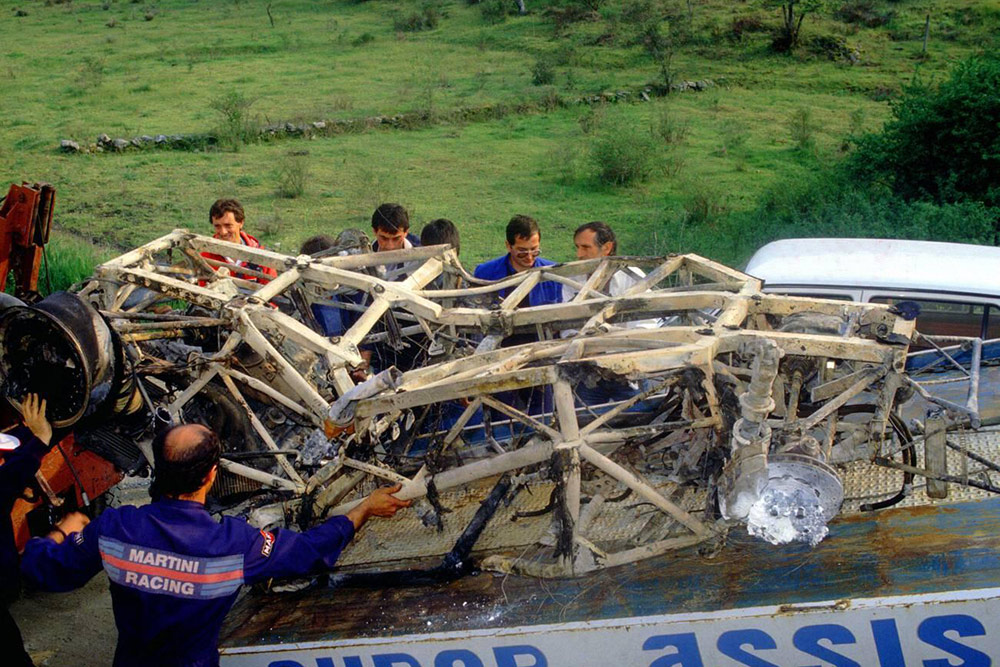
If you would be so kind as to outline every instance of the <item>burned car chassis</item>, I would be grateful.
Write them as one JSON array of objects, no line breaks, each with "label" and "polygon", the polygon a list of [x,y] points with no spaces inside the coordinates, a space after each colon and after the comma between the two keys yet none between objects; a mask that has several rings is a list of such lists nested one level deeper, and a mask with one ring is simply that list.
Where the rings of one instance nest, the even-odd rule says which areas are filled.
[{"label": "burned car chassis", "polygon": [[[119,341],[150,412],[175,421],[191,419],[191,404],[216,402],[221,395],[244,414],[256,445],[229,441],[222,465],[236,489],[269,489],[236,507],[259,524],[292,523],[302,526],[349,508],[376,479],[402,483],[401,498],[416,499],[429,535],[443,531],[454,541],[467,525],[452,520],[442,499],[450,490],[473,489],[481,501],[500,478],[508,505],[519,488],[549,491],[546,522],[555,526],[533,559],[498,548],[482,563],[489,569],[558,577],[627,563],[717,538],[727,527],[775,510],[770,493],[786,479],[791,500],[792,517],[778,517],[789,538],[817,542],[840,505],[838,473],[831,461],[891,461],[900,445],[892,427],[897,395],[911,384],[902,372],[914,323],[878,305],[762,294],[758,280],[695,255],[589,259],[528,271],[494,283],[470,277],[447,245],[379,253],[339,252],[323,257],[294,257],[232,244],[178,230],[100,266],[78,294],[99,310]],[[598,517],[625,496],[657,512],[658,528],[626,541],[601,534]],[[417,345],[431,356],[403,374],[389,368],[357,385],[353,379],[371,345]],[[312,303],[356,311],[357,321],[339,337],[328,338],[313,329]],[[542,280],[557,281],[576,293],[570,302],[536,307],[517,307]],[[631,265],[647,272],[617,296],[606,292],[614,274]],[[253,265],[277,269],[278,277],[261,285]],[[503,348],[505,338],[532,334],[536,341]],[[697,506],[679,500],[684,490],[697,490]],[[441,548],[417,549],[411,555],[432,556]],[[231,258],[223,263],[205,258],[202,252]]]}]

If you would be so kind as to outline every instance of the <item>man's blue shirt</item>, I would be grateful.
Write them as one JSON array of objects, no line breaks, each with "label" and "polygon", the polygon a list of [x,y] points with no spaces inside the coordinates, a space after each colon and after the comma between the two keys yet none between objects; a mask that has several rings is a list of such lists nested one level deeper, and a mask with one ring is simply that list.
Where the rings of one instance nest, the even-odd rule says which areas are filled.
[{"label": "man's blue shirt", "polygon": [[[478,265],[474,271],[474,277],[486,280],[500,280],[516,273],[508,254],[501,256]],[[530,292],[528,302],[530,306],[537,306],[562,302],[562,288],[560,284],[552,281],[544,281],[537,284]],[[555,262],[538,257],[534,261],[533,268],[555,265]],[[508,288],[500,291],[499,296],[504,299],[512,290]]]}]

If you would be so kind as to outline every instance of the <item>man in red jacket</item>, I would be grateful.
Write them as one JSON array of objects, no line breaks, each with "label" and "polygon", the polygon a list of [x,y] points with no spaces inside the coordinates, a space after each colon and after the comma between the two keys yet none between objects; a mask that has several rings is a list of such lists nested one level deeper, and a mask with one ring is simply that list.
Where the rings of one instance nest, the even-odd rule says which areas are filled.
[{"label": "man in red jacket", "polygon": [[[245,217],[243,207],[237,199],[219,199],[211,207],[209,217],[214,229],[213,237],[220,240],[253,248],[261,248],[258,240],[243,230]],[[203,252],[202,256],[208,259],[226,262],[262,273],[263,277],[250,274],[233,273],[233,277],[265,283],[277,276],[277,271],[273,268],[261,266],[248,262],[230,258],[214,253]]]}]

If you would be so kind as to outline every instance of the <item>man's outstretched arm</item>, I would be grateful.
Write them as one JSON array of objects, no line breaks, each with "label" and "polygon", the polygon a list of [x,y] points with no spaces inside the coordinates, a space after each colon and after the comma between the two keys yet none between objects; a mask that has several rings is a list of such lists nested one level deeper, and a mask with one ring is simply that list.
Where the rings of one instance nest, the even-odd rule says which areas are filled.
[{"label": "man's outstretched arm", "polygon": [[276,530],[272,533],[261,531],[252,544],[245,561],[245,578],[248,583],[273,578],[306,576],[332,568],[344,547],[349,543],[358,529],[372,517],[391,517],[401,508],[408,507],[412,501],[398,499],[393,494],[400,490],[401,485],[377,489],[346,515],[332,517],[323,523],[307,531],[300,533],[290,530]]},{"label": "man's outstretched arm", "polygon": [[59,522],[48,536],[35,538],[28,541],[22,557],[21,568],[26,581],[33,586],[42,590],[60,592],[72,590],[83,585],[102,569],[96,524],[91,524],[86,516],[78,512],[72,512]]}]

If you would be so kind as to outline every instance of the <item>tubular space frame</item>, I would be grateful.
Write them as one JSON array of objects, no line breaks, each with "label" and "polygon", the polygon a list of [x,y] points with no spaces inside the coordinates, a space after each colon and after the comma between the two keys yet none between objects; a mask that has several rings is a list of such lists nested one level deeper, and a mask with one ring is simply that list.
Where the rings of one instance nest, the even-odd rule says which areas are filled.
[{"label": "tubular space frame", "polygon": [[[864,391],[877,395],[879,414],[888,414],[893,396],[875,384],[902,371],[907,349],[869,336],[792,333],[770,330],[771,320],[807,311],[840,316],[887,337],[910,338],[914,324],[890,314],[886,306],[762,294],[760,281],[694,254],[653,258],[612,257],[538,268],[492,283],[471,278],[448,246],[314,259],[239,246],[179,229],[98,267],[95,277],[82,291],[136,334],[137,324],[125,306],[139,287],[153,292],[133,312],[163,301],[181,301],[203,307],[225,322],[223,345],[192,373],[191,383],[168,407],[175,418],[204,385],[217,376],[245,410],[268,448],[279,448],[236,384],[248,387],[317,426],[323,425],[332,400],[355,386],[349,372],[363,361],[358,347],[389,309],[431,332],[500,337],[516,331],[542,332],[540,342],[455,358],[405,373],[400,387],[356,404],[354,430],[378,438],[404,410],[449,400],[491,403],[496,392],[550,386],[556,404],[552,421],[540,428],[536,418],[508,410],[508,416],[536,432],[527,446],[440,472],[432,477],[438,491],[545,461],[562,451],[572,463],[562,491],[574,523],[580,515],[580,465],[584,461],[633,490],[688,530],[691,535],[615,554],[602,553],[574,524],[572,537],[602,564],[616,564],[707,538],[713,530],[658,493],[646,479],[610,458],[632,432],[613,429],[605,422],[581,429],[573,398],[573,379],[592,372],[627,378],[666,378],[687,368],[701,369],[708,413],[696,419],[700,428],[722,429],[723,420],[712,380],[719,361],[761,336],[774,341],[785,355],[815,357],[867,371],[863,380],[828,398],[830,406]],[[331,291],[356,290],[367,294],[367,305],[355,325],[339,338],[327,339],[288,314],[298,292],[307,302],[328,300]],[[300,493],[336,478],[344,468],[368,471],[364,462],[339,459],[305,480],[284,456],[276,457],[284,477],[256,469],[252,479]],[[578,290],[570,302],[536,307],[512,308],[535,283],[549,278]],[[617,269],[627,266],[641,266],[648,274],[620,296],[610,296],[604,290]],[[264,371],[241,372],[233,363],[241,342],[266,360]],[[239,261],[277,269],[278,277],[263,285],[231,274],[253,275]],[[403,483],[402,498],[425,496],[429,478],[423,470]],[[509,295],[500,310],[466,305],[503,290]],[[670,317],[681,324],[653,329],[628,327],[628,322]],[[403,263],[409,276],[395,283],[377,276]],[[443,274],[468,286],[435,290],[435,280]],[[149,327],[147,339],[184,330],[183,319],[173,329]],[[564,571],[577,571],[588,566],[579,556],[559,564]],[[881,422],[874,420],[868,437],[881,442]],[[223,256],[228,261],[207,263],[200,255],[205,251]],[[712,325],[696,324],[705,320],[698,313],[713,315]],[[230,466],[230,471],[240,475],[244,466]]]}]

